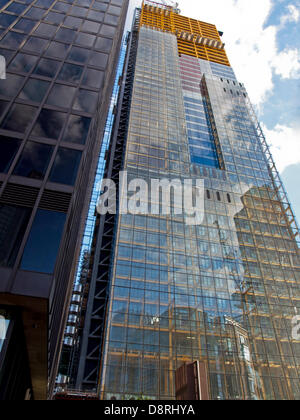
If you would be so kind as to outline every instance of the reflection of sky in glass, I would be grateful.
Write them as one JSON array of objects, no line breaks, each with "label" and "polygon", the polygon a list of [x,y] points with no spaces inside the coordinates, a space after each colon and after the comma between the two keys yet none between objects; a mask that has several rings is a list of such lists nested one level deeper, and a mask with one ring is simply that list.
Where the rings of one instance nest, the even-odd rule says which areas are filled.
[{"label": "reflection of sky in glass", "polygon": [[38,210],[26,245],[21,264],[21,269],[31,271],[35,271],[43,273],[53,273],[54,268],[62,234],[66,216],[64,213],[42,210]]}]

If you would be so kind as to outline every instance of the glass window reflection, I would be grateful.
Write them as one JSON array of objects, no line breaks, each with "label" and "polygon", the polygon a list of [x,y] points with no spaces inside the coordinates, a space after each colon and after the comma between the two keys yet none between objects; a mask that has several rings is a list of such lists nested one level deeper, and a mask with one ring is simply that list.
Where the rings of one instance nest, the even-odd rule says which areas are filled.
[{"label": "glass window reflection", "polygon": [[52,274],[54,270],[57,256],[62,235],[66,217],[64,213],[55,212],[39,209],[35,217],[22,259],[20,268],[27,271],[34,271],[43,273]]},{"label": "glass window reflection", "polygon": [[66,119],[67,114],[60,112],[47,109],[43,109],[39,115],[35,125],[32,132],[32,135],[39,136],[46,138],[58,139]]},{"label": "glass window reflection", "polygon": [[53,147],[49,145],[41,144],[29,141],[26,144],[22,152],[19,160],[15,168],[13,173],[16,175],[22,176],[35,179],[43,179],[47,169],[50,160],[52,155]]},{"label": "glass window reflection", "polygon": [[63,141],[80,144],[85,144],[89,129],[91,120],[92,119],[84,117],[72,115],[69,118],[69,120],[63,137]]},{"label": "glass window reflection", "polygon": [[57,153],[49,179],[52,182],[64,184],[69,185],[74,185],[77,177],[77,174],[81,158],[81,152],[75,150],[64,148],[60,148]]},{"label": "glass window reflection", "polygon": [[12,162],[15,157],[21,143],[21,140],[17,140],[9,137],[1,136],[0,137],[0,172],[5,173],[7,173],[10,167]]}]

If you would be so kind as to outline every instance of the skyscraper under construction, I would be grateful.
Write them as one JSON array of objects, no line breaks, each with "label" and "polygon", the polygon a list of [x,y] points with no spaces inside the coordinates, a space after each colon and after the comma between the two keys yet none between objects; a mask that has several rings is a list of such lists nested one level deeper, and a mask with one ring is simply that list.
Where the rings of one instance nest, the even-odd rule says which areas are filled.
[{"label": "skyscraper under construction", "polygon": [[153,178],[170,179],[204,179],[205,217],[201,224],[187,225],[185,216],[174,211],[169,214],[109,214],[98,216],[91,257],[82,333],[80,337],[77,374],[73,386],[79,389],[94,390],[103,399],[175,399],[175,374],[185,363],[200,362],[203,381],[210,399],[217,400],[291,400],[300,398],[299,380],[300,338],[293,334],[292,321],[300,309],[300,284],[299,231],[285,191],[243,84],[238,81],[226,55],[221,34],[214,25],[182,16],[175,7],[144,1],[142,8],[136,10],[132,30],[128,39],[127,52],[107,162],[105,177],[119,182],[119,171],[127,171],[128,179],[140,178],[148,182]]}]

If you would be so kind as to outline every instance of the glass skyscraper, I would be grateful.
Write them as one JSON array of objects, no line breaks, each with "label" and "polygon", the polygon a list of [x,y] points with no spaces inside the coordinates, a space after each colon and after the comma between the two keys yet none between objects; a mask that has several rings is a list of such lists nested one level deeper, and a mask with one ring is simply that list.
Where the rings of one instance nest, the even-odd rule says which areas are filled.
[{"label": "glass skyscraper", "polygon": [[129,0],[0,0],[0,49],[1,63],[6,60],[6,78],[0,80],[0,331],[0,399],[47,399],[54,384],[76,263],[102,141],[120,51]]},{"label": "glass skyscraper", "polygon": [[75,388],[96,391],[103,399],[175,399],[175,372],[185,363],[199,361],[206,365],[209,398],[213,400],[287,400],[300,399],[299,377],[300,339],[292,333],[292,322],[300,309],[300,284],[299,231],[284,189],[244,86],[237,80],[226,55],[220,33],[214,25],[181,16],[175,8],[146,1],[136,12],[130,37],[105,176],[118,182],[119,170],[127,171],[128,179],[144,179],[149,185],[152,178],[204,180],[205,217],[202,223],[195,226],[187,224],[184,215],[177,214],[175,205],[171,215],[145,213],[98,216],[91,258],[88,298],[85,303],[84,329]]}]

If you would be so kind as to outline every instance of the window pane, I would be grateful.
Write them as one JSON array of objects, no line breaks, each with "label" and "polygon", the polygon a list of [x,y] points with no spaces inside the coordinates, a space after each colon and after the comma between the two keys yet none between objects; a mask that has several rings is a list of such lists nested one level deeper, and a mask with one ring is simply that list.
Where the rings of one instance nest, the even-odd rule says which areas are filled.
[{"label": "window pane", "polygon": [[2,117],[6,111],[7,110],[8,102],[6,101],[0,100],[0,117]]},{"label": "window pane", "polygon": [[0,16],[0,26],[5,27],[3,28],[8,28],[17,18],[17,16],[15,15],[11,15],[3,13]]},{"label": "window pane", "polygon": [[41,23],[35,31],[35,34],[44,36],[50,38],[52,38],[54,35],[57,29],[57,26],[52,25],[43,23]]},{"label": "window pane", "polygon": [[89,55],[89,50],[83,48],[77,47],[72,47],[72,48],[69,54],[69,60],[75,61],[80,63],[84,63],[87,62]]},{"label": "window pane", "polygon": [[53,167],[50,176],[50,181],[58,183],[70,185],[74,185],[76,180],[78,170],[81,158],[81,152],[75,150],[64,148],[60,148],[57,153]]},{"label": "window pane", "polygon": [[103,78],[104,73],[100,71],[92,69],[87,69],[84,76],[82,83],[85,85],[96,88],[100,88],[102,86]]},{"label": "window pane", "polygon": [[14,263],[22,241],[29,219],[32,209],[28,208],[17,207],[4,205],[0,205],[0,267],[12,267]]},{"label": "window pane", "polygon": [[19,96],[19,98],[26,100],[29,100],[37,102],[41,102],[43,99],[50,85],[50,82],[43,81],[35,79],[29,79]]},{"label": "window pane", "polygon": [[83,69],[83,67],[79,66],[73,64],[65,63],[62,68],[59,74],[57,79],[60,80],[66,81],[70,83],[75,83],[80,81]]},{"label": "window pane", "polygon": [[58,61],[56,61],[48,59],[41,59],[39,63],[34,72],[36,74],[51,78],[53,78],[57,72],[58,68],[60,64]]},{"label": "window pane", "polygon": [[9,169],[12,162],[16,154],[21,143],[21,140],[16,140],[8,137],[2,136],[0,136],[0,172],[6,173]]},{"label": "window pane", "polygon": [[18,92],[25,79],[23,76],[14,75],[10,74],[6,74],[7,78],[4,80],[0,80],[0,94],[10,97],[11,97],[15,96]]},{"label": "window pane", "polygon": [[97,34],[98,33],[100,28],[100,24],[95,22],[86,20],[83,24],[81,30],[83,31],[95,33]]},{"label": "window pane", "polygon": [[67,127],[65,133],[63,137],[63,141],[81,144],[85,144],[85,143],[89,129],[91,119],[89,118],[72,115],[71,115],[69,119]]},{"label": "window pane", "polygon": [[29,33],[33,28],[36,24],[36,21],[33,21],[29,19],[23,18],[24,19],[20,19],[20,21],[14,26],[14,30],[15,29],[22,31],[26,33]]},{"label": "window pane", "polygon": [[75,31],[70,29],[64,28],[60,28],[57,33],[55,38],[59,40],[65,41],[65,42],[69,43],[73,41],[75,37],[76,33]]},{"label": "window pane", "polygon": [[12,70],[20,72],[30,72],[30,71],[36,63],[38,58],[38,57],[26,54],[17,54],[17,55],[14,59],[9,66],[9,70]]},{"label": "window pane", "polygon": [[71,87],[58,84],[55,84],[52,88],[50,93],[46,102],[51,105],[60,107],[69,108],[71,105],[76,89],[75,87]]},{"label": "window pane", "polygon": [[35,115],[36,108],[26,105],[14,104],[1,125],[2,128],[22,133],[25,132],[33,120]]},{"label": "window pane", "polygon": [[38,8],[34,7],[33,7],[24,15],[27,16],[28,16],[34,19],[40,20],[45,13],[45,10],[42,10]]},{"label": "window pane", "polygon": [[49,46],[45,54],[46,55],[51,57],[64,58],[69,47],[69,45],[53,41],[52,41]]},{"label": "window pane", "polygon": [[25,10],[27,6],[14,2],[5,10],[14,13],[20,14]]},{"label": "window pane", "polygon": [[96,36],[94,35],[82,33],[79,33],[76,40],[76,43],[83,46],[92,47],[96,38]]},{"label": "window pane", "polygon": [[97,104],[98,94],[95,92],[88,91],[86,90],[80,89],[74,102],[73,108],[80,111],[92,113],[95,111]]},{"label": "window pane", "polygon": [[112,40],[108,38],[98,37],[95,47],[100,50],[106,52],[110,52],[113,42]]},{"label": "window pane", "polygon": [[108,55],[106,54],[101,53],[97,52],[93,52],[91,56],[89,61],[91,65],[105,69],[107,64],[108,59]]},{"label": "window pane", "polygon": [[28,141],[23,150],[20,158],[15,168],[14,173],[16,175],[37,179],[43,179],[46,171],[53,151],[53,147],[49,145],[41,144]]},{"label": "window pane", "polygon": [[21,263],[21,269],[29,271],[33,271],[50,274],[53,273],[61,239],[65,222],[66,216],[64,213],[55,212],[39,209],[34,220],[30,234],[26,245]]},{"label": "window pane", "polygon": [[32,52],[43,51],[49,41],[47,40],[35,37],[31,37],[26,43],[23,48],[25,50],[31,51]]},{"label": "window pane", "polygon": [[58,139],[62,129],[67,114],[47,109],[43,109],[40,114],[34,127],[32,133],[32,135],[48,138]]},{"label": "window pane", "polygon": [[25,39],[25,35],[22,35],[15,32],[10,31],[1,41],[1,45],[5,46],[6,47],[10,47],[14,49],[19,47]]},{"label": "window pane", "polygon": [[56,24],[60,24],[63,20],[65,15],[54,12],[49,12],[45,19],[45,21]]},{"label": "window pane", "polygon": [[70,16],[68,16],[64,22],[64,26],[70,27],[70,28],[74,29],[78,29],[80,26],[82,22],[82,19]]}]

